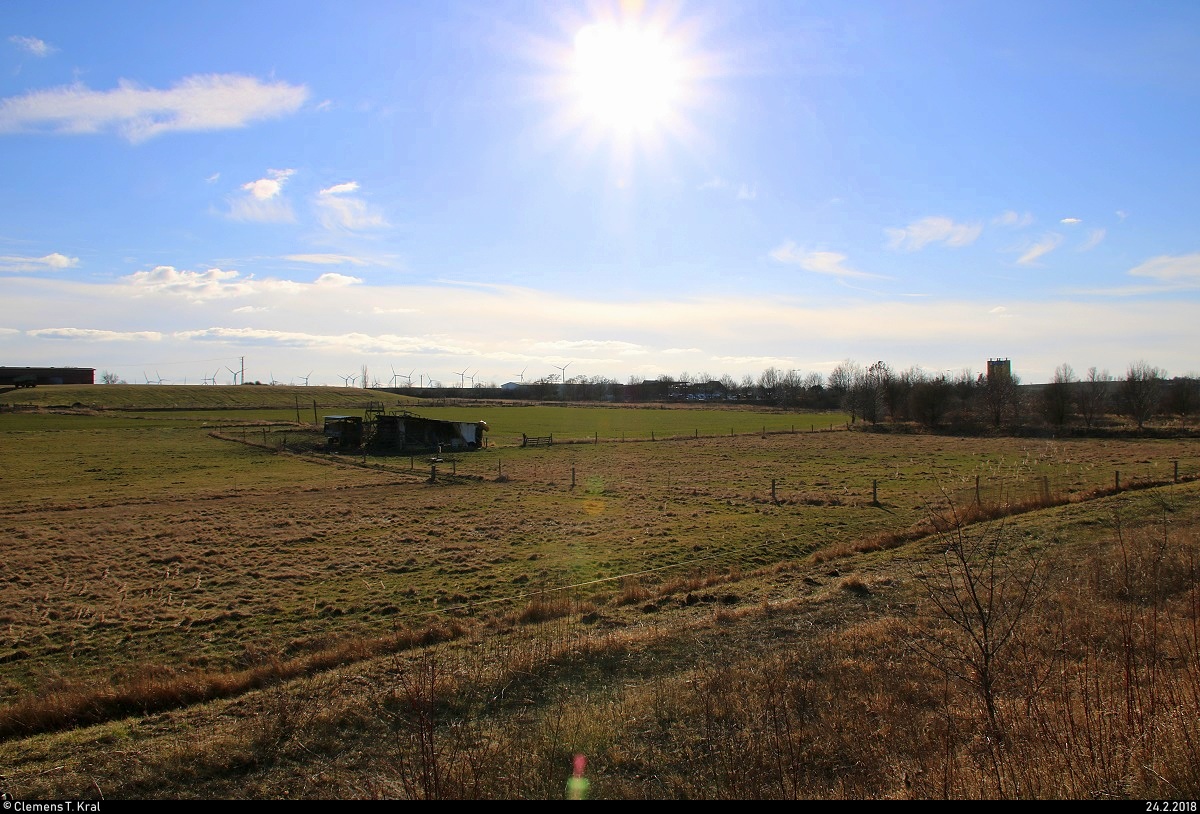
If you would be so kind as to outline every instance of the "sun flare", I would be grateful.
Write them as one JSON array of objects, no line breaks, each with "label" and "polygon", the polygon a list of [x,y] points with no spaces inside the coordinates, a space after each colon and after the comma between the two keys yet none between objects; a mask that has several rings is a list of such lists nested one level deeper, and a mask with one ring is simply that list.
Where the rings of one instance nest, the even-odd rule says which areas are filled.
[{"label": "sun flare", "polygon": [[591,122],[622,132],[652,130],[670,117],[679,101],[680,87],[683,77],[683,60],[669,42],[651,30],[605,22],[587,25],[577,33],[574,43],[574,82],[582,112]]}]

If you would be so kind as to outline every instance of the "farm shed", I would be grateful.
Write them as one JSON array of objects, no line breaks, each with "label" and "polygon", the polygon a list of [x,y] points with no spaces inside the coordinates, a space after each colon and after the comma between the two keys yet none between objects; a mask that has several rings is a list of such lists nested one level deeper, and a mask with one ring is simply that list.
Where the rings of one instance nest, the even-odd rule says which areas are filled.
[{"label": "farm shed", "polygon": [[363,420],[360,416],[340,415],[332,415],[324,417],[324,434],[330,446],[336,446],[344,448],[352,448],[360,446],[363,440]]},{"label": "farm shed", "polygon": [[401,453],[424,451],[472,450],[485,447],[488,427],[485,421],[452,421],[426,418],[407,411],[385,412],[381,404],[367,407],[365,418],[351,415],[332,415],[324,417],[324,434],[330,446],[345,448],[368,447],[375,451]]},{"label": "farm shed", "polygon": [[379,450],[402,452],[425,450],[468,450],[482,448],[486,443],[487,423],[482,421],[470,422],[430,419],[405,411],[386,413],[379,410],[368,411],[368,445]]}]

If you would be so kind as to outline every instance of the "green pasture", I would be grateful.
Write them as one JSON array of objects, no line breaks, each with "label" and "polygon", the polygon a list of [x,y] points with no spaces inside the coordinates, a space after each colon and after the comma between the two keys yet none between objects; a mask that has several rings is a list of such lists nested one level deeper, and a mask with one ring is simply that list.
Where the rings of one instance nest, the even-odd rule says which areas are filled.
[{"label": "green pasture", "polygon": [[614,406],[502,406],[438,407],[416,405],[406,408],[426,418],[457,421],[487,421],[489,442],[498,445],[520,444],[522,434],[532,437],[553,436],[555,441],[620,440],[646,440],[687,437],[745,435],[757,433],[806,432],[844,429],[849,418],[843,414],[788,413],[732,409]]}]

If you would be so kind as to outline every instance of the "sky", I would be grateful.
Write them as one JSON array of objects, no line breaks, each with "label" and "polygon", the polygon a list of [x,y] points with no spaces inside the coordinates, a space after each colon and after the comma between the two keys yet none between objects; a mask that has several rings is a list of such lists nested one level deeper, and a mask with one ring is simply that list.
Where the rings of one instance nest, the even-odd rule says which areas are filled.
[{"label": "sky", "polygon": [[0,366],[91,367],[134,383],[360,385],[364,367],[372,385],[468,386],[549,379],[756,378],[767,368],[825,375],[842,361],[936,374],[985,371],[988,359],[1007,359],[1023,383],[1049,382],[1060,365],[1120,375],[1142,360],[1173,376],[1200,372],[1200,3],[1189,2],[855,2],[599,2],[487,0],[112,2],[4,0],[0,31]]}]

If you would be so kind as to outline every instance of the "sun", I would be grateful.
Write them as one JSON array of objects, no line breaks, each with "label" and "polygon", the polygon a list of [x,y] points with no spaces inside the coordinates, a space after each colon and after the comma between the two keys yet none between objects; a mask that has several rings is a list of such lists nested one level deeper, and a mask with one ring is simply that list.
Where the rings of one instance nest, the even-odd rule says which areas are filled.
[{"label": "sun", "polygon": [[582,116],[590,122],[621,133],[652,130],[662,126],[673,116],[680,101],[685,65],[683,58],[671,41],[651,29],[611,22],[602,22],[585,25],[575,36],[573,58],[573,84]]}]

